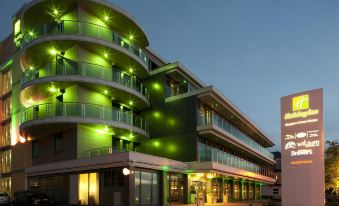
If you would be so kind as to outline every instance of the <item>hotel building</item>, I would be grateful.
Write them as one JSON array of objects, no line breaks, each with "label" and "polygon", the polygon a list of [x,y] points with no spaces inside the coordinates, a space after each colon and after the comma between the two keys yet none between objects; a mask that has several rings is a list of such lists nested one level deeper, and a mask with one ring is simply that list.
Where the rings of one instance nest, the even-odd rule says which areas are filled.
[{"label": "hotel building", "polygon": [[142,27],[126,12],[104,0],[33,0],[23,5],[13,17],[13,32],[0,43],[0,162],[0,191],[6,191],[13,196],[15,192],[26,190],[37,190],[48,194],[60,204],[77,205],[120,205],[138,206],[186,204],[202,201],[207,203],[248,202],[260,201],[262,185],[275,184],[274,157],[267,149],[275,144],[256,125],[213,86],[207,86],[179,62],[166,62],[149,48],[149,41]]}]

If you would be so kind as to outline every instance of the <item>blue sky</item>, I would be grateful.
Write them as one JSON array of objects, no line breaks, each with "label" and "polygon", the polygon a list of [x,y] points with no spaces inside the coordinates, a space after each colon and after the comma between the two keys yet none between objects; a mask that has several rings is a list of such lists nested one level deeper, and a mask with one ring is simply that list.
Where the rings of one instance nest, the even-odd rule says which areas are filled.
[{"label": "blue sky", "polygon": [[[324,88],[325,114],[325,138],[331,140],[338,139],[339,135],[339,1],[286,0],[282,1],[262,0],[172,0],[168,1],[158,0],[137,1],[133,0],[117,0],[111,2],[127,11],[141,24],[148,35],[150,42],[150,47],[169,62],[180,61],[208,85],[214,85],[272,138],[279,148],[280,144],[280,97],[297,92],[320,87]],[[0,38],[2,39],[11,31],[11,17],[25,1],[21,0],[1,0],[0,15]]]}]

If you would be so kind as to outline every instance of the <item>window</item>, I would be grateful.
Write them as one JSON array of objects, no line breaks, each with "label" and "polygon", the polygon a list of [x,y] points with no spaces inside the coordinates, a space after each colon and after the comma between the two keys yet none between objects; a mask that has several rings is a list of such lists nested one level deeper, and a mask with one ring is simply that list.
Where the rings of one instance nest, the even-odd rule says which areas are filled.
[{"label": "window", "polygon": [[135,206],[146,206],[159,205],[159,177],[157,173],[153,172],[139,171],[135,171]]},{"label": "window", "polygon": [[8,150],[0,152],[0,160],[1,162],[0,173],[7,173],[11,172],[11,150]]},{"label": "window", "polygon": [[9,97],[7,98],[2,100],[2,120],[5,120],[11,117],[11,105],[12,107],[11,101],[11,97]]},{"label": "window", "polygon": [[9,71],[8,71],[4,73],[3,72],[2,80],[2,84],[0,85],[1,95],[8,93],[11,89],[12,83],[12,73],[10,69]]},{"label": "window", "polygon": [[38,158],[39,156],[39,141],[35,140],[36,141],[32,141],[32,158]]},{"label": "window", "polygon": [[273,190],[273,194],[279,194],[279,189],[278,188],[274,188]]},{"label": "window", "polygon": [[62,152],[63,148],[63,139],[62,132],[58,132],[60,133],[55,134],[54,139],[54,149],[55,153],[59,153]]},{"label": "window", "polygon": [[9,146],[11,143],[11,125],[12,124],[8,123],[2,126],[2,130],[0,136],[1,137],[0,140],[0,147],[2,147]]},{"label": "window", "polygon": [[0,191],[6,192],[8,194],[12,193],[11,192],[11,177],[6,177],[8,178],[0,178]]}]

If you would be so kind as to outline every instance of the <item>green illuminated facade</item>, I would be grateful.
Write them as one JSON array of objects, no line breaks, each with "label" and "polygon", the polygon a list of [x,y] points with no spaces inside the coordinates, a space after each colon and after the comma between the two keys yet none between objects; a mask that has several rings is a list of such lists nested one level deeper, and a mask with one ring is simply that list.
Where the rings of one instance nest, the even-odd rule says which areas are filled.
[{"label": "green illuminated facade", "polygon": [[188,204],[200,201],[208,203],[237,202],[242,201],[261,202],[261,185],[273,184],[275,180],[273,155],[265,148],[275,145],[266,135],[213,86],[207,86],[179,62],[168,63],[151,51],[146,34],[137,22],[123,10],[102,0],[34,0],[24,5],[13,18],[13,32],[0,44],[0,105],[1,109],[0,142],[0,191],[6,191],[11,194],[24,190],[37,190],[49,194],[61,204],[78,205],[128,205],[132,206]]}]

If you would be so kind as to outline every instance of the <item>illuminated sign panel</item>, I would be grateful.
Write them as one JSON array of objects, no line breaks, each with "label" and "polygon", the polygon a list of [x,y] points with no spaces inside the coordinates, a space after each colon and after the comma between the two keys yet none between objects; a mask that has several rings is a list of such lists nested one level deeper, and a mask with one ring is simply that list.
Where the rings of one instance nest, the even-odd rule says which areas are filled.
[{"label": "illuminated sign panel", "polygon": [[324,143],[323,120],[323,89],[317,89],[287,96],[281,98],[281,141],[282,163],[282,205],[291,206],[297,205],[304,206],[319,206],[324,205]]}]

